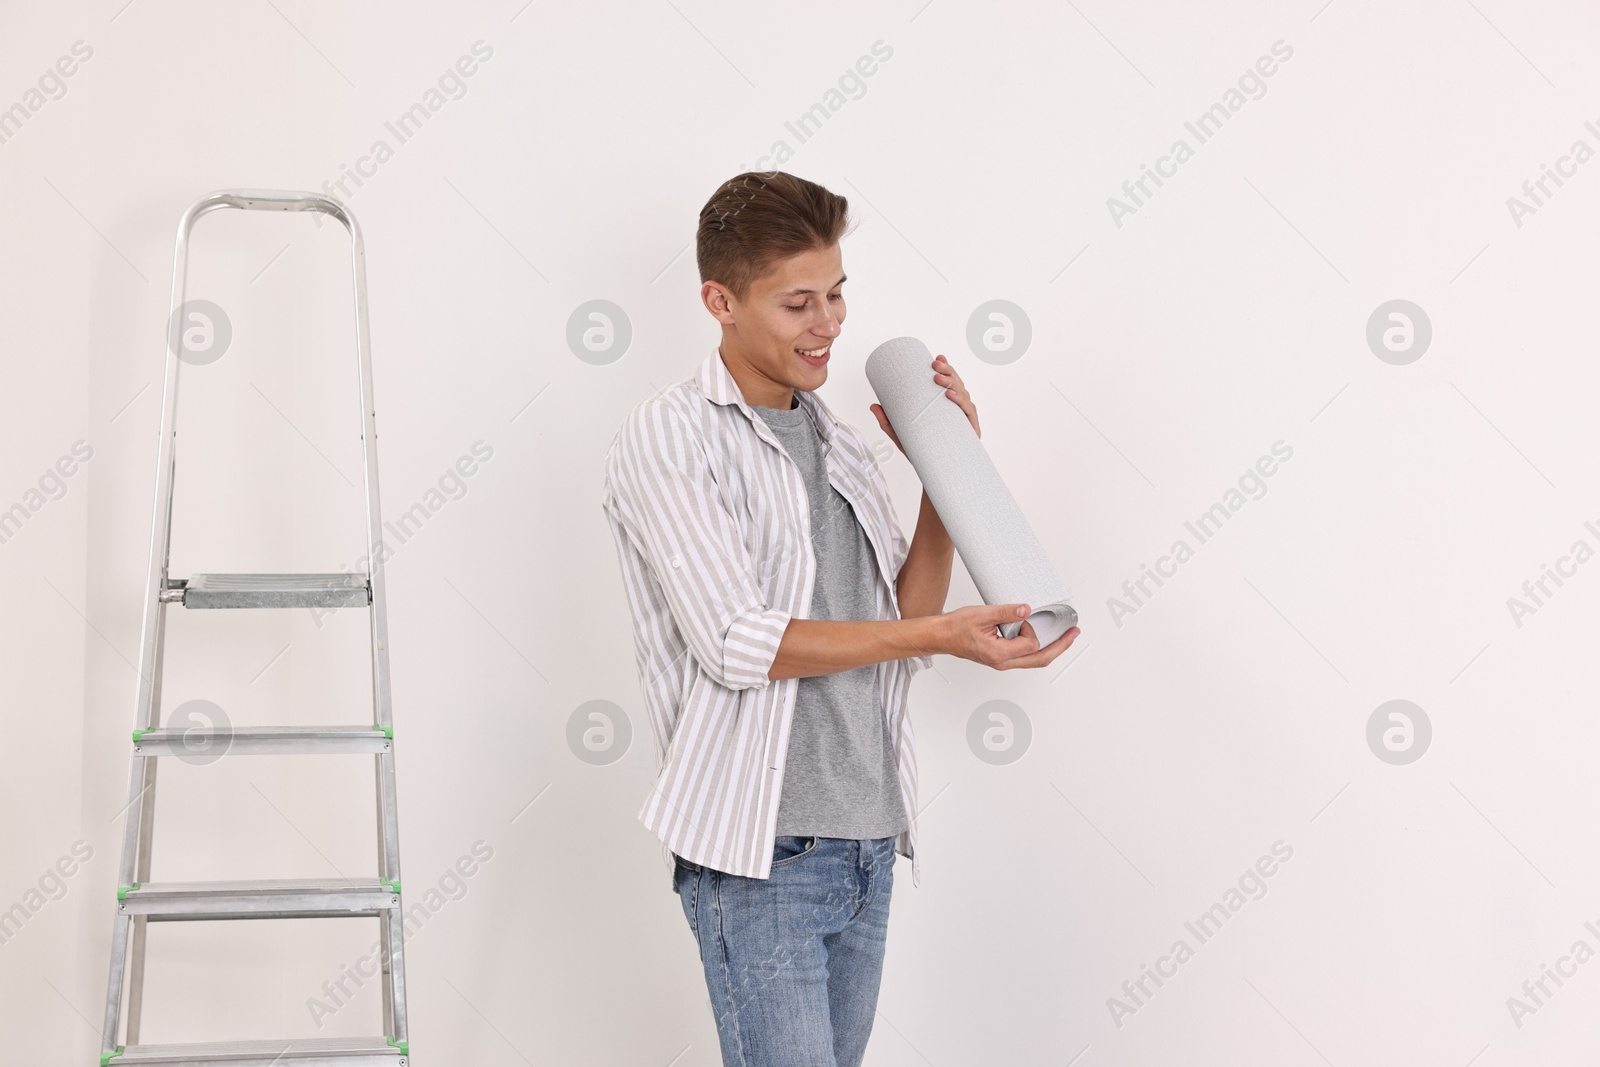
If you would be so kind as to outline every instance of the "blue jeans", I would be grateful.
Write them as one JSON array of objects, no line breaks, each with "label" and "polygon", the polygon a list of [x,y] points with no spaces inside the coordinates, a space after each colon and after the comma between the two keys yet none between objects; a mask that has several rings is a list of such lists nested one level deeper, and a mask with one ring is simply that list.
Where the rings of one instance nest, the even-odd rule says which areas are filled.
[{"label": "blue jeans", "polygon": [[880,982],[895,858],[894,837],[874,840],[779,836],[768,880],[735,876],[677,859],[673,881],[698,944],[719,1036],[724,1067],[859,1067],[871,1032]]}]

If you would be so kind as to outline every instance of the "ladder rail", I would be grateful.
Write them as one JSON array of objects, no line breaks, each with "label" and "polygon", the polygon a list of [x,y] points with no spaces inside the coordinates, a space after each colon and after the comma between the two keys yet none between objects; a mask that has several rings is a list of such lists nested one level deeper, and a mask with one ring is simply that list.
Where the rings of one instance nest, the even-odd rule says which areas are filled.
[{"label": "ladder rail", "polygon": [[[137,915],[132,921],[128,983],[127,1044],[137,1044],[141,1031],[147,936],[147,918]],[[152,802],[140,806],[139,855],[135,868],[135,880],[141,882],[149,880],[152,858],[154,823],[153,798],[159,767],[144,768],[144,787],[141,794]],[[164,646],[166,618],[165,604],[157,615],[156,656],[152,681],[152,706],[159,710],[165,657]]]},{"label": "ladder rail", "polygon": [[[369,616],[374,724],[379,728],[392,728],[392,701],[388,641],[386,589],[377,466],[375,404],[371,359],[364,243],[358,223],[346,212],[343,217],[352,238],[352,279],[355,301],[365,487],[367,494],[367,564],[370,601]],[[380,935],[388,948],[382,967],[383,1026],[400,1043],[408,1040],[405,981],[403,963],[404,924],[387,911],[379,917]],[[398,842],[398,804],[393,749],[374,755],[376,802],[380,847],[380,877],[393,885],[401,882]]]},{"label": "ladder rail", "polygon": [[[370,602],[369,616],[374,724],[380,728],[392,728],[392,705],[385,569],[378,480],[374,389],[372,373],[364,242],[359,225],[348,212],[342,212],[341,217],[350,231],[352,282],[356,307],[357,352],[362,420],[363,471],[367,500],[367,565]],[[398,846],[397,799],[392,750],[376,756],[375,771],[381,848],[380,874],[387,881],[400,882],[401,874]]]},{"label": "ladder rail", "polygon": [[[181,362],[171,334],[173,317],[186,301],[190,240],[197,220],[212,212],[227,209],[308,212],[327,215],[343,224],[350,238],[366,516],[367,570],[374,726],[392,734],[392,701],[376,444],[376,430],[364,241],[359,223],[340,201],[317,193],[240,189],[212,191],[191,204],[179,221],[175,244],[173,278],[164,347],[163,395],[135,712],[136,730],[159,728],[174,494],[177,406]],[[127,1045],[138,1042],[143,995],[146,916],[119,913],[114,920],[102,1054],[114,1054],[119,1047],[123,994],[127,994]],[[159,760],[134,758],[131,767],[118,885],[126,886],[148,881],[153,837],[154,791]],[[398,887],[400,880],[397,797],[393,751],[374,755],[380,878]],[[407,1038],[403,961],[403,922],[391,922],[387,911],[379,916],[381,935],[388,950],[383,964],[384,1031],[403,1044]]]}]

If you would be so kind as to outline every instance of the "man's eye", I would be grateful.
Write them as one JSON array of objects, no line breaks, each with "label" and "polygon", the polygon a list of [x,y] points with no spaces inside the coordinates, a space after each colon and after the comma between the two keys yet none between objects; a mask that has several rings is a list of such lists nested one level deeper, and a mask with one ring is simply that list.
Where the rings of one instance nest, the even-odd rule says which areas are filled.
[{"label": "man's eye", "polygon": [[[804,303],[800,305],[782,305],[788,310],[798,312],[805,310],[808,305]],[[830,301],[838,301],[843,300],[842,293],[834,293],[829,296]]]}]

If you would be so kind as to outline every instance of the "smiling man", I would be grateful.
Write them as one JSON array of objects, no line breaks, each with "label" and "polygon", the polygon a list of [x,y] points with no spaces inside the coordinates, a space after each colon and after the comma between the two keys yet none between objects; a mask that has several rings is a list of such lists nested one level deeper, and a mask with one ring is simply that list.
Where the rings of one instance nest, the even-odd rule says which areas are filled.
[{"label": "smiling man", "polygon": [[[632,615],[638,673],[663,767],[639,818],[674,854],[673,884],[699,947],[725,1065],[743,1067],[856,1067],[871,1031],[880,980],[895,856],[909,857],[916,883],[916,767],[906,695],[914,672],[946,653],[1002,670],[1047,666],[1077,638],[1077,627],[1043,649],[1028,622],[1009,640],[997,628],[1030,613],[1027,605],[974,606],[943,612],[955,549],[926,492],[911,543],[901,533],[882,474],[862,433],[835,415],[815,392],[826,380],[845,316],[840,240],[848,230],[847,200],[818,185],[782,172],[751,172],[725,182],[701,210],[697,240],[702,302],[721,328],[721,341],[692,374],[631,411],[608,451],[603,504],[617,547]],[[959,376],[942,354],[927,369],[979,434],[977,409]],[[880,405],[869,409],[897,448],[901,444]]]}]

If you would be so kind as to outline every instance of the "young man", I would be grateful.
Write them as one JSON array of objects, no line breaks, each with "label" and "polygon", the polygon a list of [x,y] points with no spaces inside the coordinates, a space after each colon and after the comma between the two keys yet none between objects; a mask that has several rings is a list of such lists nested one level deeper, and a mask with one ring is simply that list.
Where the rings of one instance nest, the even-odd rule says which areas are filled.
[{"label": "young man", "polygon": [[[917,882],[915,757],[905,699],[912,674],[943,652],[1003,670],[1046,666],[1075,640],[1077,627],[1042,650],[1028,622],[1012,640],[1000,637],[997,626],[1028,615],[1028,605],[973,606],[944,613],[954,548],[925,492],[909,547],[897,523],[885,481],[863,436],[817,397],[845,316],[840,240],[847,230],[847,201],[813,183],[780,172],[742,174],[721,186],[701,211],[697,241],[702,303],[721,326],[721,342],[695,372],[632,410],[608,451],[603,505],[617,546],[633,618],[637,668],[663,765],[639,818],[675,853],[673,883],[700,949],[725,1065],[747,1067],[856,1067],[871,1031],[880,979],[895,854],[908,856]],[[927,371],[980,432],[975,406],[959,376],[941,354]],[[879,404],[869,408],[897,448],[900,442]]]}]

